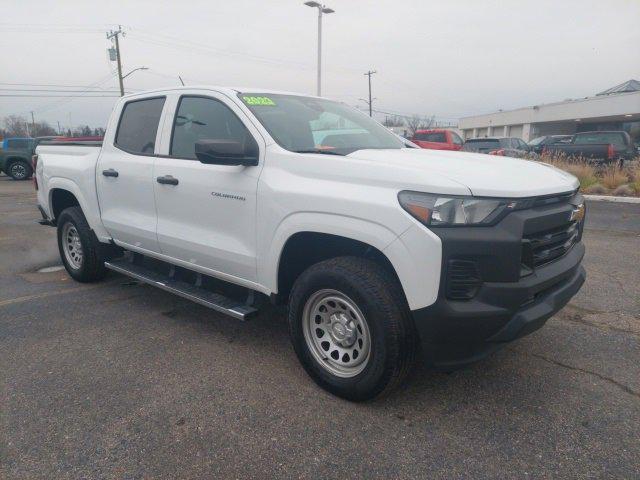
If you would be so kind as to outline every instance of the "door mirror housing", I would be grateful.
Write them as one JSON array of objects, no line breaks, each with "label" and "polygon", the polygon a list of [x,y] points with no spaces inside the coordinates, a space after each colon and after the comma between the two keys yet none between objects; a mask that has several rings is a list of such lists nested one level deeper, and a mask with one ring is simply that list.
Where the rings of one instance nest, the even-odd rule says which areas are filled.
[{"label": "door mirror housing", "polygon": [[254,139],[250,138],[249,142],[244,144],[235,140],[221,139],[205,139],[197,141],[195,145],[195,154],[198,160],[203,163],[208,164],[226,165],[235,166],[241,165],[246,166],[253,166],[258,165],[258,146]]}]

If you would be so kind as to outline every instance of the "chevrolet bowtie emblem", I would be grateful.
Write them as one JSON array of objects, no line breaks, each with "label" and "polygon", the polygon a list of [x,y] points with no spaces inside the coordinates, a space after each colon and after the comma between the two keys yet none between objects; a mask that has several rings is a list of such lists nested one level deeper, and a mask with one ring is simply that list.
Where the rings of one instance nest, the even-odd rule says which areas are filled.
[{"label": "chevrolet bowtie emblem", "polygon": [[574,209],[572,211],[570,215],[570,221],[573,221],[580,222],[584,219],[585,213],[585,209],[584,204],[580,204]]}]

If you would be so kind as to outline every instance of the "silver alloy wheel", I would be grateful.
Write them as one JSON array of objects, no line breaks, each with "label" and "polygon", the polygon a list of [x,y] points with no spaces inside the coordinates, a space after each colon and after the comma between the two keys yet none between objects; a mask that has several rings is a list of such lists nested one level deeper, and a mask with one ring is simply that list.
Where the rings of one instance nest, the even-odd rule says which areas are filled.
[{"label": "silver alloy wheel", "polygon": [[83,250],[79,234],[75,226],[71,222],[67,222],[63,227],[62,236],[62,245],[66,260],[73,269],[77,270],[82,267],[83,257]]},{"label": "silver alloy wheel", "polygon": [[307,301],[303,310],[303,334],[308,348],[318,363],[331,374],[344,378],[354,377],[363,371],[369,361],[371,350],[371,336],[368,325],[364,316],[354,301],[339,291],[328,289],[324,289],[314,293]]},{"label": "silver alloy wheel", "polygon": [[11,165],[10,171],[12,178],[20,180],[26,178],[27,174],[27,169],[22,163],[18,162]]}]

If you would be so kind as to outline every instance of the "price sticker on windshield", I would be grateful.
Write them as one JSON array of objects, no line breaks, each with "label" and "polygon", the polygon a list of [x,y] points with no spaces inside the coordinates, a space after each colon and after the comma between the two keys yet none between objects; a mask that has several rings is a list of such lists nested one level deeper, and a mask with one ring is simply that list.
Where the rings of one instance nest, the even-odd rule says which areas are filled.
[{"label": "price sticker on windshield", "polygon": [[263,96],[243,96],[242,98],[247,105],[256,106],[276,106],[275,102],[271,98]]}]

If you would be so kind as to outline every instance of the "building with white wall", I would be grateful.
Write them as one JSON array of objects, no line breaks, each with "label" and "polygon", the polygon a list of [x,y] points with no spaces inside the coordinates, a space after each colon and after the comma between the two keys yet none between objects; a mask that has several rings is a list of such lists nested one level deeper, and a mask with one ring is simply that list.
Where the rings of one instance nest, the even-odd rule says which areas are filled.
[{"label": "building with white wall", "polygon": [[557,134],[572,134],[582,131],[605,130],[627,130],[636,142],[640,139],[640,81],[630,80],[591,97],[554,103],[538,105],[511,110],[461,118],[459,122],[459,128],[463,133],[465,139],[474,138],[505,136],[519,137],[527,141],[539,136]]}]

